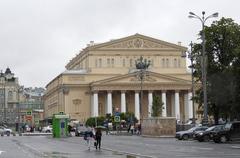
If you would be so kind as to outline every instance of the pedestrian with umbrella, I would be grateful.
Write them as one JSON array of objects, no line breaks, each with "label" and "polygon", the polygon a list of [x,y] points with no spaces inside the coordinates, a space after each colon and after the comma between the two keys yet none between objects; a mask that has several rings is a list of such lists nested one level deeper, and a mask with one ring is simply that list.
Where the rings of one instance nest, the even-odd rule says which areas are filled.
[{"label": "pedestrian with umbrella", "polygon": [[100,151],[101,145],[101,141],[102,133],[102,129],[106,129],[105,128],[104,126],[97,126],[95,127],[96,131],[95,135],[96,141],[96,145],[95,143],[96,150],[98,148]]}]

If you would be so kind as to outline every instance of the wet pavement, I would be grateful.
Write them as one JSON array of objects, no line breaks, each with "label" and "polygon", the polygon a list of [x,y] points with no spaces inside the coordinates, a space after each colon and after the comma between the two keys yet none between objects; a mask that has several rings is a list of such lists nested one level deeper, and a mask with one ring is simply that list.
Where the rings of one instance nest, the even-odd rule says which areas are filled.
[{"label": "wet pavement", "polygon": [[157,158],[177,158],[181,157],[196,158],[219,158],[223,157],[230,158],[239,158],[240,152],[240,143],[216,144],[212,142],[208,142],[200,143],[196,141],[179,141],[173,138],[145,138],[138,136],[108,136],[104,135],[102,139],[102,150],[97,150],[92,146],[91,150],[89,151],[86,143],[82,137],[71,137],[67,138],[55,139],[50,136],[20,136],[0,137],[0,158],[16,158],[14,157],[23,158],[82,158],[80,157],[87,158]]},{"label": "wet pavement", "polygon": [[92,147],[89,151],[84,141],[74,142],[69,141],[69,138],[59,139],[54,139],[50,137],[42,137],[44,136],[32,137],[28,136],[26,137],[5,137],[0,139],[0,157],[9,158],[16,158],[14,157],[23,158],[78,158],[97,158],[95,157],[102,158],[139,158],[138,156],[130,155],[113,151],[105,150],[97,150]]}]

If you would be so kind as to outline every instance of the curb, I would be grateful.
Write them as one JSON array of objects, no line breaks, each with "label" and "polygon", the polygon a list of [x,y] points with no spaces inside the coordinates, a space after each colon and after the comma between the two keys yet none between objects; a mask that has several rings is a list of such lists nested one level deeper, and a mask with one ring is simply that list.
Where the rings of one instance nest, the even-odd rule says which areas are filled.
[{"label": "curb", "polygon": [[151,138],[175,138],[175,136],[168,136],[166,135],[160,136],[146,135],[141,135],[142,137]]}]

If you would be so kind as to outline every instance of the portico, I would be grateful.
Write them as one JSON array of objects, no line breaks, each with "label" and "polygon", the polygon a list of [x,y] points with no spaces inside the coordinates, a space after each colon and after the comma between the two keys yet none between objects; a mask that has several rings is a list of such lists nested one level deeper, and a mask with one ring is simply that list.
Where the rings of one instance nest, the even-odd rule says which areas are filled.
[{"label": "portico", "polygon": [[[190,83],[182,83],[187,81],[181,80],[171,77],[165,75],[161,75],[154,73],[149,72],[149,76],[147,80],[143,83],[143,96],[142,111],[140,115],[140,99],[139,82],[136,80],[134,80],[135,73],[124,75],[119,77],[92,83],[92,91],[91,96],[93,99],[91,113],[93,117],[100,116],[105,116],[107,113],[112,115],[117,107],[121,112],[133,112],[137,119],[151,117],[153,96],[155,95],[160,97],[163,103],[162,117],[174,117],[179,120],[183,121],[187,120],[192,117],[193,110],[191,96],[192,98],[192,92],[189,91],[190,87]],[[132,81],[128,84],[122,85],[121,82],[127,80]],[[165,83],[158,83],[165,80]],[[104,105],[106,105],[101,108],[98,107]]]}]

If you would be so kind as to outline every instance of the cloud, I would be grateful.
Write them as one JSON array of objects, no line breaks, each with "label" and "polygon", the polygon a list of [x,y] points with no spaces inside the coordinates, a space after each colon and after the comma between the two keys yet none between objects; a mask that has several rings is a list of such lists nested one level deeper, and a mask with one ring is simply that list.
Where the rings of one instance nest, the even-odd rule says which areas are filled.
[{"label": "cloud", "polygon": [[[206,10],[207,15],[218,11],[220,16],[231,17],[239,23],[240,15],[235,13],[239,4],[238,0],[230,3],[226,0],[219,1],[215,0],[210,1],[204,0],[200,1],[190,0],[167,0],[100,0],[50,0],[20,0],[0,0],[0,69],[5,70],[8,65],[18,78],[21,84],[27,86],[44,86],[65,69],[65,64],[92,40],[98,43],[138,33],[174,43],[181,41],[186,46],[192,41],[196,41],[198,31],[202,28],[199,21],[187,18],[189,10],[200,15],[202,10]],[[212,20],[208,20],[207,25],[210,24]]]}]

